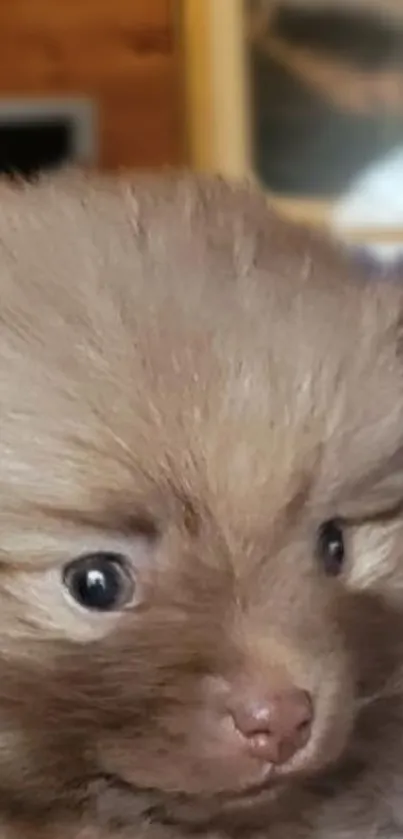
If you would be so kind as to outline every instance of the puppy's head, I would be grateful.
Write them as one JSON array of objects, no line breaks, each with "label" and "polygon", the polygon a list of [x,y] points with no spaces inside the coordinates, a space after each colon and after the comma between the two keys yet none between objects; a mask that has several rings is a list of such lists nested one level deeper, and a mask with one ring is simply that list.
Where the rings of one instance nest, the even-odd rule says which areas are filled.
[{"label": "puppy's head", "polygon": [[17,191],[4,186],[1,194],[0,445],[0,792],[7,801],[34,809],[75,799],[81,803],[98,790],[127,797],[134,809],[184,818],[271,797],[300,777],[315,776],[347,751],[362,699],[384,688],[395,666],[390,644],[385,658],[381,641],[399,621],[401,460],[403,394],[398,291],[353,278],[341,255],[312,237],[273,218],[263,199],[248,190],[184,178],[140,179],[136,184],[72,178]]}]

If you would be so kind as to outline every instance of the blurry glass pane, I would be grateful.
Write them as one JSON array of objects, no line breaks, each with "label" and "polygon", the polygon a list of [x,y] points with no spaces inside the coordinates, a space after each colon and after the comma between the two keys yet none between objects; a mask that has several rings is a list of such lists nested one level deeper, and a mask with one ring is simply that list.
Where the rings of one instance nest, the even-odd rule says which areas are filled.
[{"label": "blurry glass pane", "polygon": [[377,11],[376,2],[309,0],[245,0],[245,23],[252,112],[253,164],[258,175],[271,190],[285,196],[326,199],[341,195],[378,163],[385,167],[389,158],[394,161],[394,179],[399,160],[400,189],[403,193],[403,9],[400,20],[382,13],[382,0]]}]

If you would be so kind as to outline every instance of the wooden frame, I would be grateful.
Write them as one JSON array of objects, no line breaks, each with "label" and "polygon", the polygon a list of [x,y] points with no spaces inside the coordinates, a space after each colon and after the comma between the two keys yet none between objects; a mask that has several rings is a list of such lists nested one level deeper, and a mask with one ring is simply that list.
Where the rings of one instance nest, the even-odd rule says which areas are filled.
[{"label": "wooden frame", "polygon": [[207,171],[219,172],[233,177],[243,177],[250,173],[249,154],[247,89],[244,59],[244,47],[242,35],[242,0],[182,0],[184,49],[187,84],[186,90],[190,162],[195,168]]}]

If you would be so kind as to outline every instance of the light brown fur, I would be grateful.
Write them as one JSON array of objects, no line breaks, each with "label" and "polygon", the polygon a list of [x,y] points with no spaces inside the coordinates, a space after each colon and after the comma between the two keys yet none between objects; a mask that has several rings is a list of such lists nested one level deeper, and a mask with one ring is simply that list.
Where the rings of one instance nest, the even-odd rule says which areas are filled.
[{"label": "light brown fur", "polygon": [[[138,177],[131,181],[70,175],[27,187],[0,187],[0,839],[134,838],[169,839],[198,830],[204,836],[251,834],[269,839],[395,839],[403,834],[403,682],[403,600],[402,521],[403,361],[401,354],[401,293],[397,287],[366,282],[333,246],[277,219],[254,190],[188,176]],[[259,779],[254,761],[239,757],[210,710],[223,680],[271,680],[284,673],[314,696],[316,714],[311,740],[294,767],[254,794],[241,794]],[[81,553],[115,549],[127,554],[135,572],[138,600],[120,613],[89,614],[70,601],[62,585],[62,567]],[[344,520],[348,560],[339,579],[326,578],[314,550],[318,526],[333,516]]]}]

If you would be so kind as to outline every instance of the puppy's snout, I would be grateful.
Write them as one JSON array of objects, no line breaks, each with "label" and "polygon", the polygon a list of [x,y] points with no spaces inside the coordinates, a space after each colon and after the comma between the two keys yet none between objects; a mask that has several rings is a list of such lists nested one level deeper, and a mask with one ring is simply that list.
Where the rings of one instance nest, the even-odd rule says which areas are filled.
[{"label": "puppy's snout", "polygon": [[231,716],[236,730],[242,737],[253,756],[277,765],[281,765],[293,757],[295,753],[306,745],[310,737],[313,719],[313,705],[310,695],[303,690],[291,689],[263,695],[252,690],[241,692],[234,691],[227,699],[227,711]]}]

